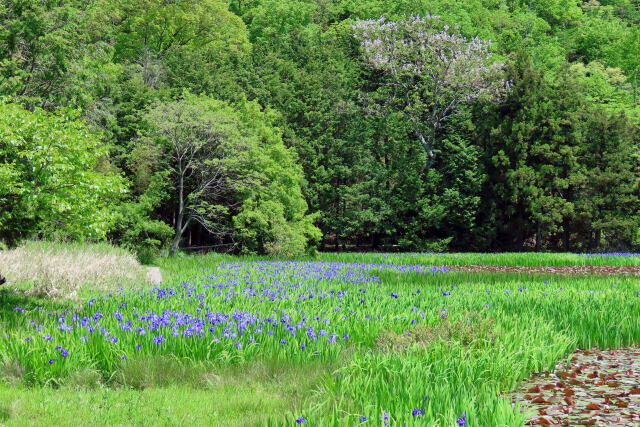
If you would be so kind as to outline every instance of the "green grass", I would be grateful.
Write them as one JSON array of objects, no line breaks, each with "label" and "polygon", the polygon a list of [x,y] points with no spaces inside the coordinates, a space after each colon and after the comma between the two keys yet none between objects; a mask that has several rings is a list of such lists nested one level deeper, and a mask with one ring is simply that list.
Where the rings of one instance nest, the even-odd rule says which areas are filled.
[{"label": "green grass", "polygon": [[[312,425],[359,425],[362,415],[368,419],[364,425],[379,425],[383,410],[389,414],[389,421],[401,425],[454,425],[460,413],[467,412],[469,425],[523,425],[526,417],[504,397],[533,372],[550,368],[577,348],[637,346],[640,336],[640,277],[567,276],[446,272],[435,274],[371,271],[363,274],[380,281],[354,284],[323,278],[317,281],[298,277],[289,269],[269,278],[248,264],[231,273],[214,269],[224,262],[240,260],[229,256],[210,255],[159,260],[165,280],[163,287],[175,286],[176,295],[158,300],[130,291],[73,309],[81,318],[101,310],[100,326],[112,333],[105,338],[97,332],[89,334],[79,326],[69,332],[58,331],[58,317],[65,304],[0,292],[0,374],[6,382],[0,389],[0,415],[8,424],[23,419],[40,424],[33,413],[49,414],[61,423],[75,419],[87,424],[103,419],[110,424],[158,424],[279,425],[303,416]],[[302,330],[293,337],[278,320],[272,337],[253,332],[215,343],[209,339],[171,338],[169,329],[163,332],[168,339],[157,346],[151,339],[157,332],[141,336],[121,330],[122,323],[147,310],[195,313],[208,307],[211,312],[232,313],[236,310],[280,317],[285,310],[294,325],[307,313],[306,324],[336,333],[337,343],[328,343],[327,336],[309,341]],[[319,258],[338,261],[408,264],[431,261],[436,255],[321,254]],[[244,289],[260,289],[265,281],[288,293],[273,300],[245,297]],[[541,254],[539,262],[572,262],[572,254]],[[496,262],[497,256],[459,255],[471,263]],[[315,298],[301,300],[301,289],[315,290]],[[69,349],[69,358],[61,358],[54,344]],[[517,263],[519,254],[508,254],[502,259]],[[39,336],[49,332],[55,339],[49,343]],[[4,401],[15,383],[15,399]],[[424,411],[417,419],[411,415],[414,408]],[[328,290],[348,292],[338,298]],[[32,319],[44,329],[36,334]],[[13,311],[14,305],[28,310],[24,313]],[[91,339],[85,344],[79,337],[88,335]],[[112,335],[119,337],[116,343],[107,341]],[[209,284],[224,285],[220,288],[202,287]],[[248,340],[255,334],[259,343]],[[77,408],[69,401],[78,399]],[[64,409],[54,414],[56,406]]]},{"label": "green grass", "polygon": [[0,424],[17,425],[178,425],[252,426],[263,423],[270,416],[274,417],[293,408],[298,400],[306,397],[304,383],[300,384],[299,377],[304,376],[309,379],[316,379],[307,370],[303,371],[278,372],[273,376],[259,376],[249,379],[241,373],[225,382],[225,378],[213,379],[210,387],[195,387],[190,384],[180,384],[148,387],[141,390],[123,387],[113,387],[89,388],[64,386],[60,388],[0,385]]},{"label": "green grass", "polygon": [[[320,253],[313,257],[298,257],[293,259],[304,261],[319,261],[361,263],[415,264],[432,265],[492,265],[515,266],[573,266],[592,265],[603,266],[608,265],[617,266],[640,265],[640,255],[634,253],[627,256],[595,255],[584,255],[569,253],[537,253],[533,252],[519,253],[450,253],[436,254],[414,253],[341,253]],[[170,258],[161,257],[156,260],[156,264],[161,268],[165,283],[172,283],[198,276],[204,268],[212,268],[222,262],[229,261],[239,261],[268,260],[268,257],[254,256],[234,256],[212,253],[205,255],[183,255]]]},{"label": "green grass", "polygon": [[316,259],[329,261],[382,263],[401,264],[448,265],[492,265],[515,266],[556,266],[611,265],[615,266],[640,265],[640,254],[611,255],[599,254],[584,255],[569,253],[549,253],[522,252],[518,253],[411,253],[389,254],[361,253],[320,253]]},{"label": "green grass", "polygon": [[266,257],[251,256],[243,257],[236,257],[225,254],[210,253],[205,255],[187,255],[183,254],[173,257],[158,257],[155,264],[160,267],[164,283],[178,283],[182,281],[189,280],[202,274],[203,269],[209,269],[214,268],[219,264],[223,262],[242,260],[266,259]]}]

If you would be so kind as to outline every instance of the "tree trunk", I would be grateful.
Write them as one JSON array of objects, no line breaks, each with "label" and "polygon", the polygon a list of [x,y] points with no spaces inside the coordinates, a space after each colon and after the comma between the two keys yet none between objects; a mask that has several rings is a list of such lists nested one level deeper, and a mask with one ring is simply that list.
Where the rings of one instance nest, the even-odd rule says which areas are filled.
[{"label": "tree trunk", "polygon": [[176,233],[172,242],[169,253],[169,256],[173,257],[176,253],[179,245],[181,234],[178,229],[178,227],[176,227]]},{"label": "tree trunk", "polygon": [[432,145],[435,140],[436,132],[435,126],[431,131],[430,140],[427,140],[424,135],[420,130],[416,123],[414,126],[414,131],[416,135],[420,141],[426,152],[428,157],[427,162],[426,169],[429,170],[433,163],[433,156]]},{"label": "tree trunk", "polygon": [[634,105],[637,105],[637,99],[638,85],[638,81],[637,77],[640,72],[640,71],[636,71],[634,74],[633,80],[633,99]]},{"label": "tree trunk", "polygon": [[536,231],[536,244],[535,248],[536,252],[540,252],[541,250],[541,224],[538,220]]},{"label": "tree trunk", "polygon": [[601,230],[595,230],[594,234],[593,245],[593,250],[598,250],[600,246],[601,232]]},{"label": "tree trunk", "polygon": [[182,174],[180,174],[179,183],[178,185],[179,189],[179,205],[178,212],[175,225],[175,235],[169,252],[169,256],[173,256],[176,254],[179,244],[183,230],[183,218],[184,202],[183,198],[184,184],[184,178]]}]

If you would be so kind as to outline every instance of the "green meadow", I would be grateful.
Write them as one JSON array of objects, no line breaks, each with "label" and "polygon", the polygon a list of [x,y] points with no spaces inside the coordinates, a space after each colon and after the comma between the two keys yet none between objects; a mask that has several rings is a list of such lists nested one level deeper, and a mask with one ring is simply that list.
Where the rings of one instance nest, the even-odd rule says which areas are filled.
[{"label": "green meadow", "polygon": [[637,345],[640,334],[640,280],[633,276],[582,276],[516,273],[456,272],[441,266],[460,264],[523,265],[638,265],[637,255],[506,254],[321,254],[315,259],[283,260],[215,255],[189,256],[158,260],[165,281],[157,287],[137,280],[124,281],[108,290],[81,289],[81,299],[49,298],[30,294],[26,284],[3,289],[0,298],[0,418],[8,425],[29,423],[150,425],[182,424],[249,425],[382,425],[490,425],[521,426],[533,415],[519,402],[513,402],[510,395],[531,373],[549,370],[579,348],[618,348]]}]

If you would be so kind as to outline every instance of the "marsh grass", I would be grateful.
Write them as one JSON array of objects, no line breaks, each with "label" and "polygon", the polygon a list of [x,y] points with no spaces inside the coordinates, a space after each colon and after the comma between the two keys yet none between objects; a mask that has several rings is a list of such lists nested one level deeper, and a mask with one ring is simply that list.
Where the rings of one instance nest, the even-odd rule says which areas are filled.
[{"label": "marsh grass", "polygon": [[640,254],[636,253],[589,254],[561,253],[516,252],[510,253],[414,253],[346,253],[319,253],[316,259],[329,261],[379,263],[405,264],[444,265],[485,265],[508,266],[583,266],[587,265],[604,266],[626,266],[640,265]]},{"label": "marsh grass", "polygon": [[0,273],[8,279],[4,286],[24,293],[30,296],[76,300],[115,291],[120,287],[129,287],[144,284],[146,280],[144,268],[140,265],[134,256],[125,250],[105,243],[62,243],[38,241],[31,241],[15,249],[0,251]]},{"label": "marsh grass", "polygon": [[103,378],[101,373],[95,369],[88,367],[82,367],[70,373],[69,377],[64,380],[64,385],[71,388],[75,388],[82,391],[87,390],[94,390],[104,386]]},{"label": "marsh grass", "polygon": [[[587,265],[606,266],[627,266],[640,265],[640,254],[585,254],[563,253],[534,253],[530,252],[510,253],[368,253],[344,252],[342,253],[319,253],[313,257],[306,256],[291,258],[291,260],[357,263],[377,263],[402,265],[411,264],[436,265],[472,265],[529,266],[533,267],[546,266],[583,266]],[[181,281],[187,281],[199,276],[204,272],[212,270],[222,262],[245,262],[257,260],[273,260],[268,257],[251,255],[243,256],[233,256],[228,254],[210,253],[203,255],[183,254],[173,257],[157,257],[155,261],[162,271],[164,283],[177,283]],[[525,278],[530,274],[524,272],[520,277]]]},{"label": "marsh grass", "polygon": [[[362,284],[344,284],[339,287],[349,291],[337,311],[334,302],[315,299],[299,302],[292,298],[261,300],[238,295],[227,300],[207,289],[201,302],[183,298],[186,282],[207,283],[206,274],[222,262],[256,259],[210,255],[159,260],[166,283],[179,291],[174,298],[161,301],[131,294],[126,298],[118,293],[77,309],[80,318],[102,310],[101,326],[118,335],[118,343],[111,343],[95,333],[87,345],[80,341],[81,328],[65,333],[57,332],[58,320],[45,312],[62,312],[61,301],[46,301],[43,312],[36,309],[32,298],[0,291],[0,331],[12,336],[0,342],[0,359],[5,361],[4,386],[0,383],[0,402],[7,394],[3,387],[19,388],[20,399],[9,399],[7,424],[16,424],[38,406],[34,401],[43,397],[48,403],[39,411],[64,424],[70,421],[51,409],[53,404],[65,408],[84,424],[97,423],[134,424],[290,425],[302,415],[313,425],[358,425],[362,415],[378,426],[382,412],[389,412],[391,425],[453,425],[460,413],[467,412],[470,425],[523,425],[528,417],[503,396],[534,372],[548,370],[578,347],[617,347],[636,344],[640,335],[640,281],[637,277],[555,276],[548,274],[457,272],[419,274],[372,270],[367,273],[380,279],[368,284],[364,302],[357,293]],[[199,303],[215,312],[306,312],[309,317],[317,315],[329,320],[339,333],[348,332],[349,339],[337,345],[315,341],[304,353],[286,331],[271,339],[263,338],[258,346],[245,341],[241,351],[228,343],[217,346],[201,340],[171,339],[159,346],[147,339],[120,332],[125,321],[149,310],[197,312]],[[236,291],[256,282],[260,275],[246,266],[236,274]],[[50,366],[45,355],[58,343],[69,349],[71,356]],[[50,344],[35,335],[31,318],[39,318],[56,338]],[[394,263],[369,256],[356,262]],[[411,412],[419,407],[425,414],[416,419]],[[18,370],[12,364],[15,355],[23,363]],[[349,261],[339,253],[331,261]],[[26,313],[13,310],[14,305],[30,310]],[[317,287],[336,286],[321,280]],[[68,398],[80,401],[70,409]],[[406,255],[404,263],[418,263]],[[321,351],[317,358],[312,352],[313,346]],[[124,316],[122,321],[114,316],[116,310]],[[287,347],[280,343],[280,338],[287,338]],[[26,343],[25,337],[38,338]]]},{"label": "marsh grass", "polygon": [[0,377],[10,384],[16,385],[22,382],[24,377],[25,372],[23,367],[20,362],[17,358],[11,358],[0,361]]}]

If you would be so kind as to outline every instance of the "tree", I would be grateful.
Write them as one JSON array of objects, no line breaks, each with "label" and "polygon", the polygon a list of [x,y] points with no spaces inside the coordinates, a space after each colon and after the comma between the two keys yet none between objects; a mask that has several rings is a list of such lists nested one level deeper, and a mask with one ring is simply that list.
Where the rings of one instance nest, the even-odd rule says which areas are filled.
[{"label": "tree", "polygon": [[357,21],[354,25],[355,37],[360,40],[364,56],[371,66],[384,74],[377,99],[406,114],[413,127],[415,134],[429,155],[428,167],[433,161],[433,145],[438,131],[450,115],[456,113],[461,104],[479,100],[497,100],[508,86],[501,76],[502,65],[497,63],[490,64],[491,56],[488,43],[476,38],[470,41],[459,34],[450,33],[447,25],[438,30],[439,18],[430,16],[424,18],[412,16],[402,21],[388,21],[383,17],[377,20]]},{"label": "tree", "polygon": [[70,63],[76,58],[81,49],[83,27],[79,6],[72,0],[49,2],[34,0],[0,0],[0,80],[0,93],[34,106],[46,107],[52,104],[59,105],[51,102],[58,94],[64,84]]},{"label": "tree", "polygon": [[633,102],[635,106],[640,103],[640,99],[638,95],[638,89],[640,77],[640,31],[636,26],[629,31],[628,37],[622,42],[622,67],[627,73],[632,84],[633,94]]},{"label": "tree", "polygon": [[[581,156],[586,172],[587,184],[581,188],[576,201],[576,223],[577,237],[584,247],[592,249],[629,249],[640,227],[639,194],[640,171],[637,170],[638,162],[638,149],[634,142],[634,135],[637,131],[631,124],[624,113],[609,112],[601,107],[594,106],[583,111],[583,127],[582,132],[584,141],[581,147]],[[602,235],[606,236],[605,245],[601,245]]]},{"label": "tree", "polygon": [[295,150],[286,148],[283,142],[281,130],[273,125],[279,115],[275,111],[267,109],[263,111],[256,102],[245,102],[235,106],[240,132],[253,142],[247,157],[248,161],[243,167],[246,173],[251,173],[252,181],[249,190],[240,195],[242,203],[238,213],[233,217],[234,235],[242,245],[242,251],[248,253],[266,253],[271,255],[292,256],[301,255],[305,250],[313,251],[321,236],[320,230],[313,225],[317,215],[307,213],[308,206],[302,195],[304,175],[299,163]]},{"label": "tree", "polygon": [[150,178],[143,193],[136,200],[133,198],[125,200],[115,209],[113,225],[108,234],[109,240],[116,241],[119,245],[135,252],[140,262],[150,263],[161,247],[165,245],[174,234],[173,228],[163,221],[154,217],[155,210],[165,202],[169,195],[167,189],[170,182],[167,169],[154,174]]},{"label": "tree", "polygon": [[305,215],[307,207],[301,194],[300,186],[302,179],[301,171],[290,151],[284,147],[279,130],[270,125],[272,119],[255,104],[246,102],[233,108],[221,101],[185,92],[181,100],[156,104],[145,116],[152,130],[138,143],[145,144],[157,144],[163,152],[175,191],[175,233],[169,255],[174,255],[179,247],[180,239],[191,223],[197,222],[220,241],[239,239],[245,251],[280,251],[282,246],[280,239],[284,236],[295,243],[296,252],[304,251],[311,239],[317,239],[317,230],[312,224],[313,218]]},{"label": "tree", "polygon": [[175,233],[169,254],[175,255],[183,234],[192,221],[197,221],[210,233],[222,235],[227,231],[220,227],[224,222],[219,218],[228,213],[234,202],[230,195],[234,190],[241,191],[251,185],[251,176],[241,174],[242,161],[248,149],[247,143],[235,125],[233,111],[222,103],[205,97],[198,97],[186,93],[182,100],[168,103],[159,103],[150,109],[145,118],[151,124],[151,130],[147,136],[153,143],[159,144],[167,157],[167,167],[171,172],[176,192],[177,204],[175,219]]},{"label": "tree", "polygon": [[497,230],[497,242],[509,248],[522,249],[526,239],[535,234],[536,250],[542,249],[542,240],[550,235],[565,232],[568,224],[574,216],[574,204],[578,188],[585,183],[584,169],[580,161],[580,145],[582,140],[579,127],[579,112],[584,99],[583,91],[572,77],[568,69],[557,76],[555,80],[546,77],[542,71],[535,68],[527,56],[522,53],[507,68],[508,75],[514,82],[513,88],[503,103],[493,108],[491,112],[483,111],[483,126],[479,133],[485,152],[485,163],[488,169],[490,194],[484,201],[486,217],[490,218]]},{"label": "tree", "polygon": [[126,190],[123,179],[109,169],[107,161],[108,147],[78,119],[78,112],[62,108],[53,114],[40,109],[31,112],[17,104],[0,104],[0,239],[14,245],[21,239],[36,234],[46,237],[67,237],[76,239],[103,238],[112,224],[114,207]]}]

